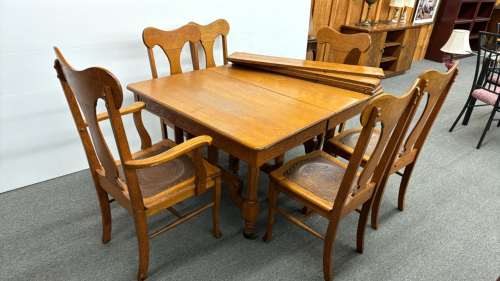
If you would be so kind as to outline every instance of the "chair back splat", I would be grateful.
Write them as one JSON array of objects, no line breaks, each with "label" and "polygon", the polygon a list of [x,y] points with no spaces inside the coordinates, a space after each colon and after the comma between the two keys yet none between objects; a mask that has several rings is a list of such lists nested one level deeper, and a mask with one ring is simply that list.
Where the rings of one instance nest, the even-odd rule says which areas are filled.
[{"label": "chair back splat", "polygon": [[[111,238],[111,218],[110,201],[116,201],[133,216],[139,247],[139,266],[137,280],[146,279],[149,262],[149,239],[154,237],[186,221],[212,206],[212,215],[214,236],[219,238],[221,234],[218,227],[218,211],[220,196],[220,170],[207,162],[202,157],[203,147],[211,144],[212,139],[208,136],[201,136],[178,145],[167,139],[152,145],[151,139],[142,122],[141,110],[145,108],[145,103],[139,100],[130,106],[122,107],[123,97],[122,89],[116,77],[104,68],[94,67],[79,71],[72,68],[64,58],[58,48],[54,48],[56,54],[55,67],[82,142],[89,164],[100,206],[103,226],[102,242],[107,243]],[[174,205],[190,197],[203,194],[208,188],[212,188],[211,202],[183,216],[172,207]],[[133,113],[136,128],[141,138],[141,150],[131,154],[121,115]],[[166,209],[177,217],[173,222],[152,234],[148,233],[146,218]],[[110,152],[100,129],[99,122],[109,119],[120,159],[116,161]],[[96,115],[96,108],[100,98],[104,101],[107,111]]]},{"label": "chair back splat", "polygon": [[[399,98],[386,94],[379,95],[369,102],[360,117],[362,128],[351,158],[347,165],[323,151],[316,151],[294,159],[270,174],[269,209],[267,233],[263,238],[265,242],[269,242],[272,234],[275,210],[303,229],[324,240],[323,261],[324,280],[332,280],[332,257],[335,238],[340,221],[358,208],[362,206],[361,215],[358,222],[357,249],[361,254],[364,250],[364,240],[368,216],[371,208],[374,196],[397,153],[397,148],[401,146],[403,131],[407,130],[409,120],[414,113],[421,99],[419,92],[420,79],[417,79],[405,95]],[[277,207],[277,197],[281,192],[305,206],[310,212],[300,219],[296,218]],[[329,220],[328,228],[324,236],[304,223],[313,213],[317,213]],[[379,131],[379,137],[374,145],[373,154],[360,173],[358,172],[371,139],[375,131]],[[380,125],[381,129],[376,129],[376,125]]]},{"label": "chair back splat", "polygon": [[157,45],[161,47],[168,58],[170,66],[170,74],[172,75],[182,73],[180,58],[182,49],[186,42],[197,43],[200,39],[200,31],[196,26],[187,24],[175,30],[169,31],[165,31],[152,27],[145,28],[143,32],[143,41],[147,48],[153,78],[158,78],[158,76],[153,51],[153,47]]},{"label": "chair back splat", "polygon": [[[206,68],[216,67],[214,56],[214,52],[213,49],[216,38],[221,35],[222,44],[223,50],[223,57],[224,65],[228,65],[227,54],[227,36],[230,30],[229,23],[223,19],[219,19],[210,24],[206,25],[200,25],[194,22],[191,22],[188,24],[197,26],[201,32],[201,41],[206,59]],[[193,66],[196,70],[198,65],[199,65],[198,58],[195,46],[196,44],[190,41],[192,60],[193,58]]]},{"label": "chair back splat", "polygon": [[[316,57],[316,61],[320,61],[323,60],[324,51],[323,44],[328,44],[333,55],[333,61],[330,62],[345,64],[356,65],[362,65],[362,56],[370,47],[371,43],[371,39],[370,35],[366,33],[350,34],[342,34],[329,27],[323,27],[318,30],[316,37],[318,41],[318,53]],[[324,61],[331,61],[327,58],[324,58]]]},{"label": "chair back splat", "polygon": [[[115,134],[115,139],[122,139],[117,145],[120,152],[125,160],[131,160],[131,155],[121,119],[112,118],[121,107],[123,100],[122,89],[120,84],[113,75],[104,69],[96,67],[80,71],[73,70],[62,56],[58,49],[56,49],[56,56],[55,67],[58,72],[58,76],[63,86],[71,110],[85,147],[93,144],[95,148],[95,152],[89,154],[95,156],[97,153],[98,158],[88,160],[93,170],[99,169],[101,164],[105,171],[105,175],[112,184],[123,190],[122,184],[120,183],[118,175],[118,169],[115,160],[109,150],[98,123],[96,112],[97,101],[100,99],[104,100],[113,128],[113,134]],[[83,119],[78,105],[80,105],[85,121]],[[90,132],[91,142],[86,127],[88,126]]]}]

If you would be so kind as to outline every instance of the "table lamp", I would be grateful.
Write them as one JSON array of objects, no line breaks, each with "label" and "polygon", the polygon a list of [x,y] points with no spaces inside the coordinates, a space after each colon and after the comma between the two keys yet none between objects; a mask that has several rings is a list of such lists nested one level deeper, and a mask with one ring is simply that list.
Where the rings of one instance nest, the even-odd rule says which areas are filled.
[{"label": "table lamp", "polygon": [[390,22],[394,23],[398,23],[399,12],[399,8],[403,8],[405,3],[405,0],[391,0],[389,5],[392,7],[396,7],[396,9],[393,20]]},{"label": "table lamp", "polygon": [[445,65],[448,69],[452,67],[455,59],[455,54],[467,54],[472,52],[469,42],[469,37],[470,31],[467,30],[455,29],[446,43],[440,50],[451,55],[450,62],[446,62]]},{"label": "table lamp", "polygon": [[415,5],[416,0],[405,0],[404,3],[404,11],[400,19],[401,24],[406,22],[407,15],[407,12],[408,8],[412,8],[413,9]]},{"label": "table lamp", "polygon": [[365,21],[360,24],[360,26],[366,26],[370,27],[371,26],[375,24],[371,22],[369,20],[369,15],[371,7],[371,5],[377,2],[377,0],[365,0],[365,1],[368,5],[368,7]]}]

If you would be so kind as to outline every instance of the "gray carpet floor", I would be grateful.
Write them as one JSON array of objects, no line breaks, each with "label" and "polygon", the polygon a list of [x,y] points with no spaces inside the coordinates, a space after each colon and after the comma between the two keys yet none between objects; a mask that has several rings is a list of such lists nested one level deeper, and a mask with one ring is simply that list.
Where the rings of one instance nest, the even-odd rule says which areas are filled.
[{"label": "gray carpet floor", "polygon": [[[461,60],[459,75],[429,136],[410,183],[405,212],[397,211],[398,175],[390,178],[382,204],[379,231],[368,227],[364,254],[357,253],[355,247],[358,213],[353,213],[341,222],[333,255],[334,280],[496,280],[500,275],[500,128],[493,126],[488,133],[480,151],[475,148],[492,107],[475,108],[468,126],[457,125],[453,133],[447,132],[467,98],[471,86],[475,65],[475,57]],[[137,243],[132,217],[116,203],[112,204],[113,228],[111,241],[107,244],[101,244],[101,224],[100,213],[89,169],[62,177],[0,194],[0,280],[135,280],[138,263]],[[212,237],[211,212],[206,211],[188,222],[151,240],[150,262],[148,280],[322,280],[322,258],[323,242],[277,214],[272,241],[266,244],[262,241],[267,221],[268,175],[261,173],[259,184],[260,213],[256,225],[256,231],[252,239],[244,239],[242,235],[243,223],[240,210],[232,204],[223,184],[220,213],[220,226],[223,236],[219,239]],[[425,60],[414,62],[408,73],[382,81],[385,92],[401,96],[420,73],[428,69],[443,70],[445,65]],[[174,218],[168,211],[152,216],[148,223],[151,232],[158,229]],[[209,194],[187,200],[177,207],[182,212],[209,200]],[[294,214],[299,215],[300,205],[281,195],[277,204]],[[327,221],[316,214],[306,222],[321,232],[326,231]],[[302,146],[287,153],[286,160],[303,154]],[[242,163],[240,175],[246,183],[246,165]],[[360,122],[356,119],[348,121],[348,126],[357,126]],[[221,165],[227,165],[227,155],[221,154]]]}]

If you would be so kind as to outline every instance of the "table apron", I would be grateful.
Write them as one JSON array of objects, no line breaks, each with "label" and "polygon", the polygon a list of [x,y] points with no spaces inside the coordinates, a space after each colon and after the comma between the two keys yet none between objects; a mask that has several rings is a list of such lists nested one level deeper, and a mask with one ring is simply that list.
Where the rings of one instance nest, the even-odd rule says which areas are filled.
[{"label": "table apron", "polygon": [[334,129],[336,126],[344,122],[361,113],[365,107],[366,105],[371,99],[366,99],[366,100],[355,105],[343,111],[337,113],[330,118],[329,119],[328,126],[328,130]]},{"label": "table apron", "polygon": [[141,95],[138,95],[138,99],[146,103],[146,110],[153,114],[170,121],[173,125],[177,126],[191,134],[196,136],[207,135],[211,136],[213,140],[211,144],[250,164],[257,163],[257,151],[251,149],[219,133],[214,130],[196,122],[175,111],[165,107]]},{"label": "table apron", "polygon": [[317,136],[326,132],[327,124],[327,120],[324,120],[296,134],[295,135],[280,142],[261,152],[260,153],[259,157],[261,160],[261,165],[281,155],[295,147],[300,145],[309,140]]}]

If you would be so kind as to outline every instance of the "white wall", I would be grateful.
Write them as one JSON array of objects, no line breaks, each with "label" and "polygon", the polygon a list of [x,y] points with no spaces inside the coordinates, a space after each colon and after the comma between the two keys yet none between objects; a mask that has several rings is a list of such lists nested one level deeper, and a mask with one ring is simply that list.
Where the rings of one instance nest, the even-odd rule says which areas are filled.
[{"label": "white wall", "polygon": [[[309,15],[310,0],[256,0],[248,1],[226,0],[154,0],[145,1],[121,0],[108,1],[82,0],[0,0],[0,193],[88,168],[86,158],[78,135],[53,66],[55,57],[52,47],[56,45],[74,68],[81,69],[93,66],[105,67],[117,76],[125,90],[125,105],[133,103],[132,94],[125,89],[126,84],[151,78],[147,54],[141,38],[142,30],[150,25],[165,30],[175,29],[191,21],[201,24],[207,24],[222,17],[230,23],[231,28],[228,38],[228,52],[243,52],[303,59],[305,55]],[[144,117],[146,125],[154,140],[160,140],[159,120],[150,114]],[[133,151],[139,148],[139,140],[134,130],[132,120],[127,117],[126,122]],[[189,49],[187,44],[183,52],[183,71],[191,71]],[[167,75],[167,60],[157,60],[157,65],[164,65],[159,74]],[[222,64],[220,42],[215,49],[217,64]],[[105,128],[108,144],[112,144],[110,130]]]}]

